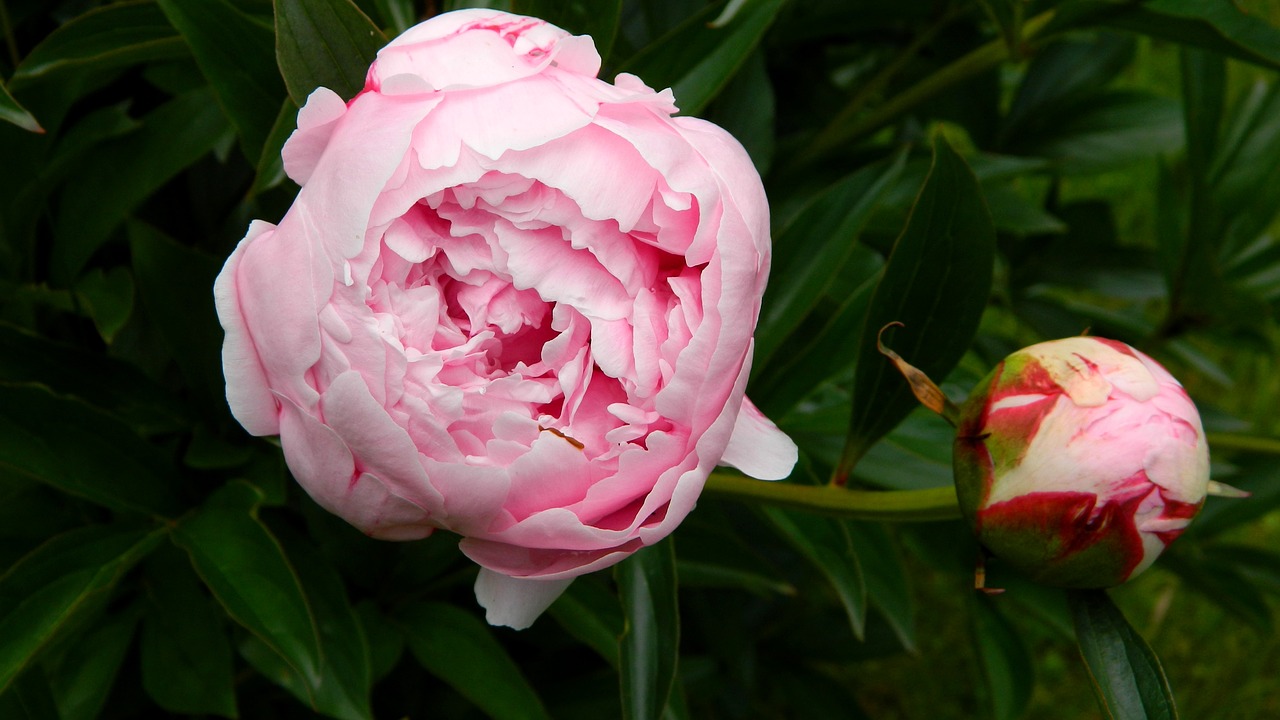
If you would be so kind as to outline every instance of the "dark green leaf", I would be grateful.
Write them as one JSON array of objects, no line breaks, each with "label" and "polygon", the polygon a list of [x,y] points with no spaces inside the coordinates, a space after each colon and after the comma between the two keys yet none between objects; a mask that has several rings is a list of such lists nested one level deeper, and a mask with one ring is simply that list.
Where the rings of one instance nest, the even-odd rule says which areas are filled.
[{"label": "dark green leaf", "polygon": [[296,569],[319,628],[323,663],[318,682],[310,685],[259,640],[250,639],[260,646],[261,652],[244,652],[245,656],[261,673],[282,685],[299,699],[324,715],[341,720],[367,720],[373,717],[370,706],[371,678],[369,648],[361,623],[351,605],[341,576],[318,552],[311,541],[282,526],[276,532],[286,548],[291,565]]},{"label": "dark green leaf", "polygon": [[495,720],[528,720],[549,717],[540,700],[528,683],[515,663],[485,624],[474,616],[452,605],[420,602],[406,606],[398,614],[411,651],[420,664],[434,675],[447,683]]},{"label": "dark green leaf", "polygon": [[30,132],[43,134],[44,130],[33,115],[19,104],[2,82],[0,82],[0,119]]},{"label": "dark green leaf", "polygon": [[242,12],[225,0],[158,0],[159,5],[172,24],[182,35],[226,114],[237,130],[246,155],[254,161],[261,155],[264,143],[274,123],[277,108],[285,92],[272,48],[273,34],[270,26]]},{"label": "dark green leaf", "polygon": [[215,608],[215,603],[202,588],[185,557],[171,549],[165,553],[158,553],[146,567],[146,611],[143,619],[140,646],[141,683],[150,698],[166,711],[183,714],[211,714],[232,718],[236,716],[236,705],[231,646],[223,616]]},{"label": "dark green leaf", "polygon": [[997,720],[1015,720],[1023,715],[1031,696],[1034,685],[1033,663],[1031,655],[1018,630],[997,607],[991,597],[973,592],[971,607],[972,630],[987,687],[993,718]]},{"label": "dark green leaf", "polygon": [[218,260],[201,252],[182,246],[150,226],[137,222],[130,222],[127,228],[139,293],[147,311],[147,315],[158,331],[187,381],[187,385],[206,408],[220,415],[226,406],[221,361],[222,332],[217,322],[212,287],[221,265]]},{"label": "dark green leaf", "polygon": [[624,622],[617,597],[591,576],[576,579],[546,611],[571,635],[587,645],[608,662],[616,666],[620,658],[619,649],[619,638],[623,632]]},{"label": "dark green leaf", "polygon": [[64,720],[92,720],[98,717],[106,704],[133,638],[138,614],[135,608],[131,608],[101,623],[70,646],[47,672],[60,717]]},{"label": "dark green leaf", "polygon": [[254,195],[259,194],[280,185],[286,178],[282,157],[282,149],[285,143],[296,127],[296,118],[299,108],[291,98],[286,98],[283,103],[268,136],[257,164],[254,182],[250,192]]},{"label": "dark green leaf", "polygon": [[101,268],[96,268],[83,276],[76,286],[77,297],[96,325],[103,340],[110,344],[129,318],[133,310],[134,296],[134,285],[133,278],[126,267],[116,267],[105,273]]},{"label": "dark green leaf", "polygon": [[1069,113],[1056,114],[1052,122],[1045,124],[1041,134],[1019,146],[1019,152],[1052,159],[1063,172],[1075,174],[1094,173],[1118,168],[1143,160],[1148,160],[1179,148],[1183,139],[1180,106],[1176,101],[1143,92],[1127,90],[1110,90],[1077,101]]},{"label": "dark green leaf", "polygon": [[845,459],[850,468],[872,444],[906,416],[918,402],[892,364],[878,353],[876,343],[880,329],[895,321],[906,325],[885,333],[885,344],[937,382],[944,378],[970,345],[990,292],[994,254],[994,229],[975,176],[940,134],[935,141],[933,164],[874,292],[860,334],[853,390],[853,411]]},{"label": "dark green leaf", "polygon": [[1273,625],[1270,608],[1262,588],[1255,584],[1252,577],[1243,571],[1232,554],[1219,552],[1198,552],[1192,550],[1187,552],[1172,552],[1161,558],[1161,566],[1175,573],[1190,587],[1261,632],[1271,634]]},{"label": "dark green leaf", "polygon": [[916,648],[914,612],[915,608],[907,577],[903,558],[896,544],[883,525],[863,522],[849,522],[844,524],[857,555],[869,602],[882,614],[905,649],[914,652]]},{"label": "dark green leaf", "polygon": [[367,600],[356,605],[355,610],[368,643],[370,655],[370,677],[375,683],[390,673],[396,666],[402,657],[406,644],[405,639],[394,621],[385,614],[374,602]]},{"label": "dark green leaf", "polygon": [[835,591],[843,607],[854,636],[860,639],[864,636],[867,605],[867,590],[859,560],[844,521],[778,508],[765,508],[764,512],[783,537],[819,570],[823,573]]},{"label": "dark green leaf", "polygon": [[0,473],[12,473],[37,480],[59,490],[116,510],[171,517],[179,511],[180,506],[173,492],[177,479],[164,454],[141,438],[118,418],[73,398],[56,395],[41,385],[0,384]]},{"label": "dark green leaf", "polygon": [[209,498],[197,513],[184,520],[174,532],[174,541],[187,551],[197,572],[229,615],[265,643],[313,686],[319,682],[322,663],[319,638],[312,611],[298,577],[276,539],[256,516],[261,497],[260,491],[243,481],[235,481],[225,486]]},{"label": "dark green leaf", "polygon": [[878,165],[867,167],[832,186],[814,198],[774,239],[773,280],[767,289],[756,331],[755,363],[762,369],[838,277],[851,255],[861,229],[876,207],[884,191],[894,183],[903,168],[905,155],[900,154],[883,169]]},{"label": "dark green leaf", "polygon": [[79,73],[92,72],[99,73],[145,61],[183,57],[188,54],[185,44],[157,6],[148,0],[138,0],[111,4],[89,10],[57,28],[26,56],[16,70],[10,85],[16,89],[39,81],[54,80],[65,83]]},{"label": "dark green leaf", "polygon": [[764,596],[782,595],[787,596],[793,595],[797,592],[793,586],[783,581],[762,574],[715,563],[681,559],[676,564],[682,587],[719,588],[741,590],[754,594]]},{"label": "dark green leaf", "polygon": [[720,8],[711,5],[689,18],[675,30],[656,41],[625,62],[620,70],[638,75],[650,86],[660,89],[670,87],[674,93],[676,104],[684,115],[697,115],[726,85],[757,45],[782,6],[784,0],[749,0],[726,26],[710,27]]},{"label": "dark green leaf", "polygon": [[591,35],[602,59],[607,61],[615,39],[622,10],[622,0],[512,0],[512,12],[540,18],[575,35]]},{"label": "dark green leaf", "polygon": [[623,720],[659,720],[670,698],[677,668],[680,634],[674,544],[668,539],[653,546],[646,547],[616,566],[615,574],[622,603],[625,624],[619,647],[622,714]]},{"label": "dark green leaf", "polygon": [[176,97],[145,116],[137,130],[103,145],[86,159],[67,185],[56,217],[52,270],[61,281],[68,282],[77,277],[86,263],[134,208],[186,167],[210,151],[227,130],[226,121],[208,89],[200,89]]},{"label": "dark green leaf", "polygon": [[1089,672],[1100,707],[1113,720],[1175,720],[1178,716],[1170,686],[1158,659],[1146,642],[1132,628],[1105,592],[1101,590],[1075,590],[1068,593],[1080,651]]},{"label": "dark green leaf", "polygon": [[351,0],[274,0],[276,20],[276,57],[290,96],[298,106],[302,106],[312,91],[319,87],[330,88],[345,100],[350,100],[363,88],[367,69],[372,63],[379,49],[387,43],[387,38]]},{"label": "dark green leaf", "polygon": [[116,584],[125,573],[157,546],[164,533],[164,529],[91,526],[59,535],[40,546],[11,567],[0,579],[0,636],[6,639],[0,646],[0,693],[9,686],[17,676],[30,666],[50,642],[101,607]]},{"label": "dark green leaf", "polygon": [[35,668],[24,674],[5,691],[0,693],[0,717],[15,720],[65,720],[60,714],[52,691],[43,672],[38,668]]}]

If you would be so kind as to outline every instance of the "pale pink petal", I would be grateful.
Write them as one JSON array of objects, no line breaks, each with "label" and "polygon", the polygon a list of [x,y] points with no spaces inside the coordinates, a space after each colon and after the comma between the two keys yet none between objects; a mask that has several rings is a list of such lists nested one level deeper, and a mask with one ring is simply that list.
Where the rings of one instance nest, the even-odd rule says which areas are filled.
[{"label": "pale pink petal", "polygon": [[475,583],[475,591],[478,603],[486,609],[486,619],[490,625],[510,627],[519,630],[527,628],[563,593],[572,582],[572,578],[551,580],[514,578],[481,567]]},{"label": "pale pink petal", "polygon": [[319,87],[311,93],[302,109],[298,113],[297,128],[289,137],[282,149],[282,157],[284,168],[288,176],[300,185],[306,184],[326,148],[338,121],[346,113],[347,105],[337,94],[327,88]]},{"label": "pale pink petal", "polygon": [[798,458],[798,449],[794,442],[758,410],[750,400],[744,397],[727,447],[720,462],[738,469],[750,476],[763,480],[779,480],[789,476]]},{"label": "pale pink petal", "polygon": [[222,351],[223,370],[226,380],[226,395],[232,414],[250,434],[261,436],[279,434],[279,409],[270,389],[270,384],[242,311],[237,279],[241,259],[248,244],[258,237],[271,232],[275,226],[261,221],[254,221],[250,226],[247,234],[227,260],[215,281],[214,289],[215,305],[225,336]]}]

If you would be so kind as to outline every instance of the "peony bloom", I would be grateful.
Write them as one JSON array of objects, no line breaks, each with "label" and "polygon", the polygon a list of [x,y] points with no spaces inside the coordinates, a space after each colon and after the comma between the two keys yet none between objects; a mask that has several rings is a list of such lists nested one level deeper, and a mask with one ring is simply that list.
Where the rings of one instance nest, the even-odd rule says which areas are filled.
[{"label": "peony bloom", "polygon": [[691,510],[712,467],[722,462],[764,480],[786,477],[796,460],[796,447],[743,396],[770,255],[767,202],[758,176],[741,146],[720,128],[694,118],[676,118],[671,91],[656,92],[629,74],[604,83],[593,43],[538,20],[485,9],[442,14],[407,31],[378,54],[363,91],[348,103],[322,87],[309,97],[283,153],[287,173],[303,188],[278,226],[256,220],[224,266],[214,289],[225,338],[223,357],[229,404],[236,418],[254,435],[279,435],[289,470],[317,502],[375,538],[411,541],[442,528],[462,535],[461,550],[482,567],[475,590],[492,623],[526,627],[577,575],[604,568],[669,534]]},{"label": "peony bloom", "polygon": [[1184,530],[1204,502],[1209,476],[1208,448],[1196,408],[1179,383],[1154,360],[1122,343],[1089,336],[1040,343],[1009,355],[987,377],[962,408],[954,455],[956,486],[962,509],[975,528],[980,541],[992,554],[1043,583],[1066,587],[1107,587],[1119,584],[1145,569]]}]

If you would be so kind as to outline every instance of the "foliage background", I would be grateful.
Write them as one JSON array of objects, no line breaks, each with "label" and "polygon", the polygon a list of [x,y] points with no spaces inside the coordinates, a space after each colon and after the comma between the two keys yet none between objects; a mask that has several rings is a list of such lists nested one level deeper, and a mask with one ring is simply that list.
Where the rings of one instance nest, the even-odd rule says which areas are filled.
[{"label": "foliage background", "polygon": [[444,534],[411,545],[373,542],[320,510],[292,484],[275,444],[246,436],[224,404],[211,281],[251,218],[279,219],[296,190],[282,175],[278,151],[308,90],[322,83],[350,98],[377,46],[423,17],[463,3],[398,0],[0,0],[0,51],[0,363],[0,718],[76,718],[175,715],[242,717],[683,717],[1060,718],[1098,713],[1063,593],[1033,586],[994,565],[990,583],[1010,590],[994,599],[970,591],[975,549],[950,497],[950,428],[912,404],[869,340],[884,321],[905,320],[891,344],[959,399],[1003,354],[1036,341],[1090,331],[1128,342],[1159,358],[1189,387],[1211,432],[1215,478],[1253,492],[1249,500],[1216,500],[1153,570],[1112,595],[1161,656],[1185,717],[1280,717],[1274,611],[1280,589],[1276,310],[1280,305],[1280,84],[1280,4],[1273,1],[765,0],[710,4],[672,0],[512,0],[498,5],[595,36],[608,77],[625,70],[674,91],[682,111],[718,121],[743,141],[765,178],[773,209],[776,256],[749,394],[801,444],[802,462],[791,480],[761,489],[727,474],[714,477],[697,510],[672,539],[609,572],[583,578],[528,632],[488,628],[470,595],[475,570]]}]

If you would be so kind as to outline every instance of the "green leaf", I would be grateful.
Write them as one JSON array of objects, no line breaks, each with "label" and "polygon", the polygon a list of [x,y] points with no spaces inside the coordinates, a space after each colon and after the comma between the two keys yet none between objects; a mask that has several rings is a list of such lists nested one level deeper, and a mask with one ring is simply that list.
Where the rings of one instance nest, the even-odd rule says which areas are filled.
[{"label": "green leaf", "polygon": [[378,50],[387,43],[387,38],[351,0],[274,0],[276,23],[276,51],[277,61],[292,100],[300,107],[317,87],[328,87],[345,100],[350,100],[363,88],[367,70],[375,58]]},{"label": "green leaf", "polygon": [[34,479],[62,491],[118,511],[168,517],[176,515],[181,507],[173,491],[178,482],[166,457],[159,449],[146,442],[118,418],[73,398],[57,395],[39,385],[0,384],[0,471]]},{"label": "green leaf", "polygon": [[1280,30],[1259,17],[1243,12],[1236,3],[1195,0],[1150,0],[1140,3],[1111,0],[1088,0],[1074,3],[1059,20],[1064,24],[1077,18],[1143,34],[1156,38],[1192,46],[1274,69],[1280,69]]},{"label": "green leaf", "polygon": [[997,720],[1016,720],[1022,716],[1030,700],[1035,681],[1033,659],[1018,630],[997,607],[991,597],[980,593],[972,593],[970,618],[978,655],[987,687],[993,718]]},{"label": "green leaf", "polygon": [[65,720],[60,714],[52,691],[43,672],[38,668],[34,668],[18,678],[8,689],[0,694],[0,717],[15,720]]},{"label": "green leaf", "polygon": [[145,590],[146,607],[140,641],[141,684],[150,698],[165,711],[178,714],[211,714],[231,718],[237,717],[231,644],[222,614],[215,609],[215,602],[203,589],[185,557],[170,547],[168,552],[158,554],[147,564]]},{"label": "green leaf", "polygon": [[623,4],[621,0],[513,0],[511,4],[514,13],[540,18],[575,35],[590,35],[602,60],[607,61],[617,33]]},{"label": "green leaf", "polygon": [[772,281],[767,289],[756,331],[755,363],[762,368],[838,278],[841,270],[848,262],[863,226],[876,208],[885,190],[894,184],[904,165],[905,155],[899,154],[883,168],[877,164],[863,169],[840,181],[818,195],[774,238]]},{"label": "green leaf", "polygon": [[623,63],[621,71],[637,75],[649,85],[659,89],[670,87],[683,115],[698,115],[725,86],[749,56],[773,21],[785,0],[749,0],[727,25],[713,28],[708,25],[717,15],[719,8],[712,4],[692,16],[674,30],[643,49],[640,53]]},{"label": "green leaf", "polygon": [[885,333],[886,345],[938,382],[951,370],[971,343],[990,292],[994,257],[994,229],[977,181],[970,169],[940,134],[935,138],[933,163],[871,299],[859,337],[852,398],[853,413],[841,473],[846,474],[871,445],[906,416],[918,404],[895,366],[877,352],[877,338],[882,328],[895,321],[905,325]]},{"label": "green leaf", "polygon": [[625,624],[619,647],[622,714],[623,720],[657,720],[661,718],[671,694],[677,668],[680,634],[674,545],[669,538],[657,544],[644,548],[616,566],[615,575],[622,604]]},{"label": "green leaf", "polygon": [[256,516],[262,497],[260,491],[243,481],[233,481],[214,493],[195,514],[184,520],[174,531],[174,541],[189,554],[193,567],[229,615],[265,643],[313,686],[319,682],[322,663],[319,638],[313,614],[299,579],[277,540]]},{"label": "green leaf", "polygon": [[867,591],[860,563],[844,521],[806,513],[769,507],[762,510],[782,536],[822,573],[835,591],[845,612],[853,635],[861,640],[864,636],[867,606]]},{"label": "green leaf", "polygon": [[254,161],[259,157],[275,120],[276,108],[286,93],[272,50],[273,35],[271,26],[242,12],[227,0],[158,0],[158,4],[174,27],[179,30],[227,116],[236,128],[246,155]]},{"label": "green leaf", "polygon": [[282,148],[296,127],[296,119],[299,108],[291,98],[286,98],[283,103],[265,143],[256,167],[256,172],[250,195],[257,195],[280,185],[286,178],[282,157]]},{"label": "green leaf", "polygon": [[213,148],[227,130],[226,121],[207,87],[179,95],[145,116],[137,130],[104,144],[85,159],[66,187],[56,216],[54,245],[51,271],[60,282],[68,283],[79,275],[84,266],[118,226],[140,203]]},{"label": "green leaf", "polygon": [[75,627],[105,603],[116,584],[125,573],[156,547],[164,533],[164,529],[111,526],[90,526],[54,537],[15,563],[0,579],[0,634],[5,640],[0,646],[0,693],[9,687],[16,677],[29,667],[52,641]]},{"label": "green leaf", "polygon": [[242,652],[255,668],[290,691],[293,695],[322,714],[341,720],[368,720],[373,717],[370,705],[371,683],[370,653],[361,622],[352,607],[341,574],[319,554],[312,541],[282,525],[276,533],[285,547],[291,564],[296,569],[319,628],[323,664],[318,681],[310,685],[258,639],[250,639],[258,648],[242,647]]},{"label": "green leaf", "polygon": [[451,605],[431,602],[417,602],[404,607],[397,614],[412,653],[425,669],[448,684],[495,720],[528,720],[549,717],[540,700],[515,663],[485,624],[471,614]]},{"label": "green leaf", "polygon": [[104,341],[110,344],[129,318],[133,310],[134,296],[134,285],[133,278],[127,268],[116,266],[109,273],[100,268],[95,268],[80,279],[76,287],[76,295],[94,322]]},{"label": "green leaf", "polygon": [[146,61],[179,58],[189,54],[185,44],[157,6],[149,0],[135,0],[94,8],[70,20],[53,31],[25,57],[17,68],[11,81],[11,87],[16,89],[44,81],[67,83],[83,73],[100,73]]},{"label": "green leaf", "polygon": [[[1262,633],[1270,634],[1273,629],[1271,611],[1262,588],[1255,584],[1253,576],[1246,574],[1237,562],[1237,556],[1209,547],[1203,550],[1194,547],[1189,551],[1168,553],[1160,559],[1161,566],[1179,576],[1187,585]],[[1276,559],[1272,553],[1268,560]]]},{"label": "green leaf", "polygon": [[548,609],[548,613],[573,637],[588,646],[615,668],[620,660],[619,639],[623,632],[624,622],[617,597],[590,575],[575,580]]},{"label": "green leaf", "polygon": [[399,662],[405,650],[406,642],[397,625],[372,601],[364,600],[355,607],[355,611],[360,621],[362,631],[368,642],[370,658],[370,677],[375,683],[390,674]]},{"label": "green leaf", "polygon": [[1176,720],[1178,715],[1169,684],[1158,659],[1146,642],[1132,628],[1105,592],[1101,590],[1075,590],[1067,592],[1081,654],[1089,672],[1100,707],[1111,720]]},{"label": "green leaf", "polygon": [[221,360],[222,332],[218,322],[211,288],[222,263],[213,257],[181,245],[157,230],[140,222],[129,222],[127,229],[139,293],[149,319],[158,331],[183,374],[190,389],[211,413],[224,415],[226,406]]},{"label": "green leaf", "polygon": [[844,526],[857,553],[859,566],[865,585],[869,603],[879,611],[905,649],[912,652],[917,651],[914,615],[914,602],[906,574],[905,563],[898,546],[883,525],[863,522],[846,522]]},{"label": "green leaf", "polygon": [[0,82],[0,119],[33,133],[44,133],[44,130],[34,116],[22,106],[12,95],[4,84]]},{"label": "green leaf", "polygon": [[138,614],[135,607],[102,622],[67,649],[47,673],[60,716],[64,720],[92,720],[98,717],[110,695],[134,635]]}]

